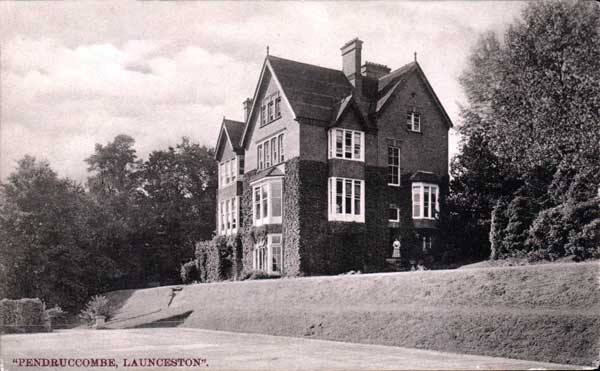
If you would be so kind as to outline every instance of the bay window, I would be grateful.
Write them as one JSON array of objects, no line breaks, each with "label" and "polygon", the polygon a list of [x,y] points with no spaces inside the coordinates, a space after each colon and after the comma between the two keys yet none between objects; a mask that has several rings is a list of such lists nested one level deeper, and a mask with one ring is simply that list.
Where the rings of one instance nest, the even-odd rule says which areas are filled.
[{"label": "bay window", "polygon": [[439,211],[439,188],[436,184],[420,183],[413,183],[412,188],[412,201],[413,212],[412,214],[414,219],[437,219]]},{"label": "bay window", "polygon": [[253,269],[263,271],[269,274],[283,274],[283,259],[282,234],[268,234],[265,239],[262,240],[255,245],[253,251]]},{"label": "bay window", "polygon": [[364,211],[365,199],[364,180],[334,177],[330,177],[328,185],[328,217],[330,221],[364,222]]},{"label": "bay window", "polygon": [[340,158],[349,160],[364,161],[364,133],[360,131],[336,128],[328,131],[329,154],[329,158]]},{"label": "bay window", "polygon": [[253,186],[253,223],[256,227],[264,224],[278,224],[282,222],[282,182],[281,178],[277,178],[278,179],[264,181]]}]

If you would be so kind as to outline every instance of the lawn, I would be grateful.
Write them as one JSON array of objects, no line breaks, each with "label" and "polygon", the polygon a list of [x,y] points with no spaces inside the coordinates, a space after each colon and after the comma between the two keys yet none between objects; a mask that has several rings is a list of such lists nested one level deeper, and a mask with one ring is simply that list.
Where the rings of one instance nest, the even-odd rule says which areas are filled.
[{"label": "lawn", "polygon": [[[109,297],[121,308],[114,327],[132,327],[178,315],[182,326],[186,327],[304,337],[363,343],[377,344],[571,364],[592,365],[598,361],[600,330],[600,295],[599,284],[600,262],[527,266],[396,273],[199,284],[185,286],[172,297],[171,286],[142,290],[113,292]],[[193,311],[190,316],[183,315],[186,311]]]}]

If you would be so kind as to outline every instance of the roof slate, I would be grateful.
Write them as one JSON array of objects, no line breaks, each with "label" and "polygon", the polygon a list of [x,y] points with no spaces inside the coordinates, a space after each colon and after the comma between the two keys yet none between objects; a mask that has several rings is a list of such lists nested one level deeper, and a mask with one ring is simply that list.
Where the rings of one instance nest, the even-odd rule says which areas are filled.
[{"label": "roof slate", "polygon": [[234,151],[241,150],[240,142],[244,129],[245,124],[246,123],[232,120],[223,119],[223,124],[231,141]]},{"label": "roof slate", "polygon": [[343,99],[352,93],[353,87],[342,71],[289,60],[269,55],[268,59],[273,70],[284,91],[289,102],[297,117],[330,122],[335,115],[335,106]]}]

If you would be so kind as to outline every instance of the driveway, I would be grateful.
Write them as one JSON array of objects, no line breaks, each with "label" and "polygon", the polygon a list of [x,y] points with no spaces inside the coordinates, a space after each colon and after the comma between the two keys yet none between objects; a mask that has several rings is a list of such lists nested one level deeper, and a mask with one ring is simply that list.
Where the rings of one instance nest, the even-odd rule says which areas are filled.
[{"label": "driveway", "polygon": [[255,334],[236,333],[184,328],[156,328],[152,329],[107,330],[69,330],[43,334],[3,335],[0,340],[1,370],[91,370],[123,369],[139,371],[154,370],[374,370],[433,369],[496,369],[582,369],[578,367],[513,359],[448,353],[397,347],[359,344]]}]

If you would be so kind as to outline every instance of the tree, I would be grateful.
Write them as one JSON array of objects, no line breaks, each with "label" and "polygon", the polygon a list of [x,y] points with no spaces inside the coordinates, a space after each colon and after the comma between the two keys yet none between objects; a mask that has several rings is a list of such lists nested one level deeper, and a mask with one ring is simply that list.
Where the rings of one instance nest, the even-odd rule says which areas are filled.
[{"label": "tree", "polygon": [[[510,204],[505,228],[497,228],[495,219],[491,224],[490,236],[492,256],[500,256],[516,249],[521,249],[529,228],[538,212],[572,200],[583,201],[594,195],[600,181],[599,131],[600,113],[600,6],[596,3],[580,1],[576,2],[531,2],[523,12],[522,19],[515,22],[500,40],[493,32],[482,35],[472,51],[460,81],[466,93],[468,104],[461,109],[462,125],[459,129],[463,137],[463,153],[452,162],[453,180],[451,184],[450,205],[457,220],[467,220],[470,236],[488,228],[489,215],[496,219],[502,219],[502,206],[497,202]],[[535,228],[542,230],[545,222],[540,221]],[[498,210],[492,213],[492,205]]]},{"label": "tree", "polygon": [[466,109],[469,114],[479,117],[494,153],[512,166],[520,173],[524,173],[537,166],[555,169],[562,163],[578,164],[583,162],[598,165],[597,154],[600,132],[597,128],[600,117],[600,12],[598,4],[582,1],[578,2],[536,2],[529,5],[523,13],[523,19],[512,24],[500,43],[492,33],[483,37],[472,53],[467,70],[461,77],[461,82],[467,93],[469,104]]},{"label": "tree", "polygon": [[91,173],[88,179],[88,186],[93,203],[94,213],[91,217],[90,223],[96,245],[101,246],[107,256],[117,263],[119,273],[114,277],[114,284],[119,288],[129,288],[144,285],[143,266],[139,259],[144,253],[144,241],[139,237],[140,224],[144,224],[144,216],[139,203],[141,184],[139,172],[142,163],[137,157],[134,147],[135,141],[132,137],[125,135],[119,135],[106,145],[96,144],[94,153],[84,161],[89,165],[87,170]]},{"label": "tree", "polygon": [[90,211],[91,202],[81,186],[68,179],[60,179],[47,162],[38,162],[33,157],[27,156],[18,162],[18,167],[1,187],[0,222],[0,236],[3,242],[0,246],[0,260],[6,263],[3,269],[6,280],[5,295],[11,297],[40,297],[49,305],[57,304],[68,310],[76,308],[85,301],[88,295],[107,287],[101,285],[113,271],[114,262],[101,255],[94,246],[87,222]]},{"label": "tree", "polygon": [[148,221],[146,232],[148,247],[146,270],[155,272],[164,283],[178,280],[178,270],[181,265],[193,258],[194,246],[197,241],[211,239],[214,230],[216,202],[216,166],[213,157],[214,153],[212,149],[190,142],[188,138],[182,138],[182,142],[165,150],[153,151],[145,163],[139,177],[143,178],[144,208]]}]

